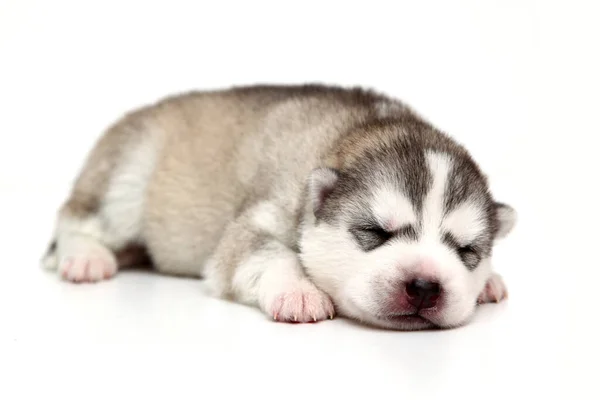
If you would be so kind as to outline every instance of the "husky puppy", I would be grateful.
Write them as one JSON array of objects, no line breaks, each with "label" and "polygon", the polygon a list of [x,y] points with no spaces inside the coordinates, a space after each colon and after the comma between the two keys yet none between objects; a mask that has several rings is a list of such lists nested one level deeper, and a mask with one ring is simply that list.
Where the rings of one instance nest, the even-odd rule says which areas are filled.
[{"label": "husky puppy", "polygon": [[501,301],[507,294],[501,277],[493,272],[490,259],[495,242],[510,232],[517,218],[514,209],[493,199],[485,176],[466,149],[397,100],[368,90],[320,85],[277,86],[264,85],[178,94],[124,115],[100,137],[74,183],[70,195],[59,210],[54,235],[42,263],[70,282],[94,282],[113,277],[120,268],[147,262],[161,273],[204,278],[213,295],[255,306],[277,321],[313,322],[340,315],[375,326],[394,329],[450,328],[467,323],[479,303]]}]

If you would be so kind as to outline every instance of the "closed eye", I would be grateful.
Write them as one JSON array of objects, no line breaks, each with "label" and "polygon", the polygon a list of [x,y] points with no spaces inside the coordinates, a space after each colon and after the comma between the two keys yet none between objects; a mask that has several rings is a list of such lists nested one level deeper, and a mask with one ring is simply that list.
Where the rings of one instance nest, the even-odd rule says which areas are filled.
[{"label": "closed eye", "polygon": [[349,229],[355,237],[359,244],[365,251],[369,251],[381,246],[394,237],[410,239],[416,239],[416,231],[412,225],[406,225],[394,231],[388,231],[377,225],[366,226],[353,228]]},{"label": "closed eye", "polygon": [[449,233],[445,233],[443,238],[445,243],[451,248],[456,251],[457,254],[462,261],[465,266],[470,269],[474,269],[479,263],[481,259],[480,251],[478,247],[474,244],[470,244],[464,245],[459,244],[455,237]]},{"label": "closed eye", "polygon": [[481,257],[477,249],[473,246],[469,245],[470,246],[462,246],[457,250],[460,257],[464,264],[470,269],[475,268],[480,261]]},{"label": "closed eye", "polygon": [[461,257],[462,258],[468,257],[473,254],[477,255],[477,252],[473,246],[469,245],[465,246],[462,246],[457,248],[457,251],[458,253]]},{"label": "closed eye", "polygon": [[365,239],[370,239],[373,245],[377,240],[378,244],[373,247],[377,247],[388,241],[392,237],[392,233],[391,233],[380,227],[376,226],[372,226],[368,227],[358,228],[356,233],[357,233]]}]

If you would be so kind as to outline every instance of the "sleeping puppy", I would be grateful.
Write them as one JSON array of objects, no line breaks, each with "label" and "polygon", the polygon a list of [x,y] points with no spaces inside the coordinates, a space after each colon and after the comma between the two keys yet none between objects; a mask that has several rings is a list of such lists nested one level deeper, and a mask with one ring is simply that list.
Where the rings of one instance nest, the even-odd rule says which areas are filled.
[{"label": "sleeping puppy", "polygon": [[42,263],[70,282],[94,282],[111,278],[124,266],[148,261],[160,273],[204,278],[213,295],[261,308],[270,318],[279,321],[314,322],[340,315],[375,326],[394,329],[451,328],[467,323],[479,303],[505,299],[506,290],[501,277],[493,272],[490,259],[495,242],[510,233],[517,218],[514,209],[495,200],[489,190],[487,180],[466,149],[397,100],[366,90],[315,85],[277,86],[266,85],[195,92],[173,96],[125,115],[104,133],[93,148],[75,182],[69,197],[59,210],[54,235]]}]

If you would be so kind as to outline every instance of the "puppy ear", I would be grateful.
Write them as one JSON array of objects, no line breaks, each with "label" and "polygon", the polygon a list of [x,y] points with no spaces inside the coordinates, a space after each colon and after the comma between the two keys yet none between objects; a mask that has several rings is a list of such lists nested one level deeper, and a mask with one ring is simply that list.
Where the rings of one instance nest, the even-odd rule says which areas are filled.
[{"label": "puppy ear", "polygon": [[308,184],[309,196],[314,214],[317,215],[322,208],[323,204],[334,188],[339,178],[339,172],[331,168],[319,168],[312,171],[310,175]]},{"label": "puppy ear", "polygon": [[495,205],[496,224],[495,237],[497,239],[501,239],[507,236],[513,229],[516,223],[517,219],[517,214],[514,208],[506,204],[496,202]]}]

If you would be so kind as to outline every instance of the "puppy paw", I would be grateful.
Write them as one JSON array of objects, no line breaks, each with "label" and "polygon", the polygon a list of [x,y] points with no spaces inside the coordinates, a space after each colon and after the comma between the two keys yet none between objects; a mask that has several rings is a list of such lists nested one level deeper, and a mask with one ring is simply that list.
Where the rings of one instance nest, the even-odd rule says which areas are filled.
[{"label": "puppy paw", "polygon": [[478,304],[489,303],[493,302],[497,303],[507,298],[508,294],[506,287],[502,278],[499,274],[494,273],[488,280],[483,290],[478,298]]},{"label": "puppy paw", "polygon": [[329,296],[317,288],[314,284],[307,280],[299,280],[283,289],[273,291],[273,294],[267,297],[265,310],[274,320],[282,322],[296,322],[300,323],[315,322],[329,318],[333,319],[335,312],[333,304]]},{"label": "puppy paw", "polygon": [[63,254],[61,254],[58,270],[59,275],[64,279],[73,282],[94,282],[111,278],[117,272],[117,262],[113,253],[98,243],[80,241],[75,245],[69,246]]}]

